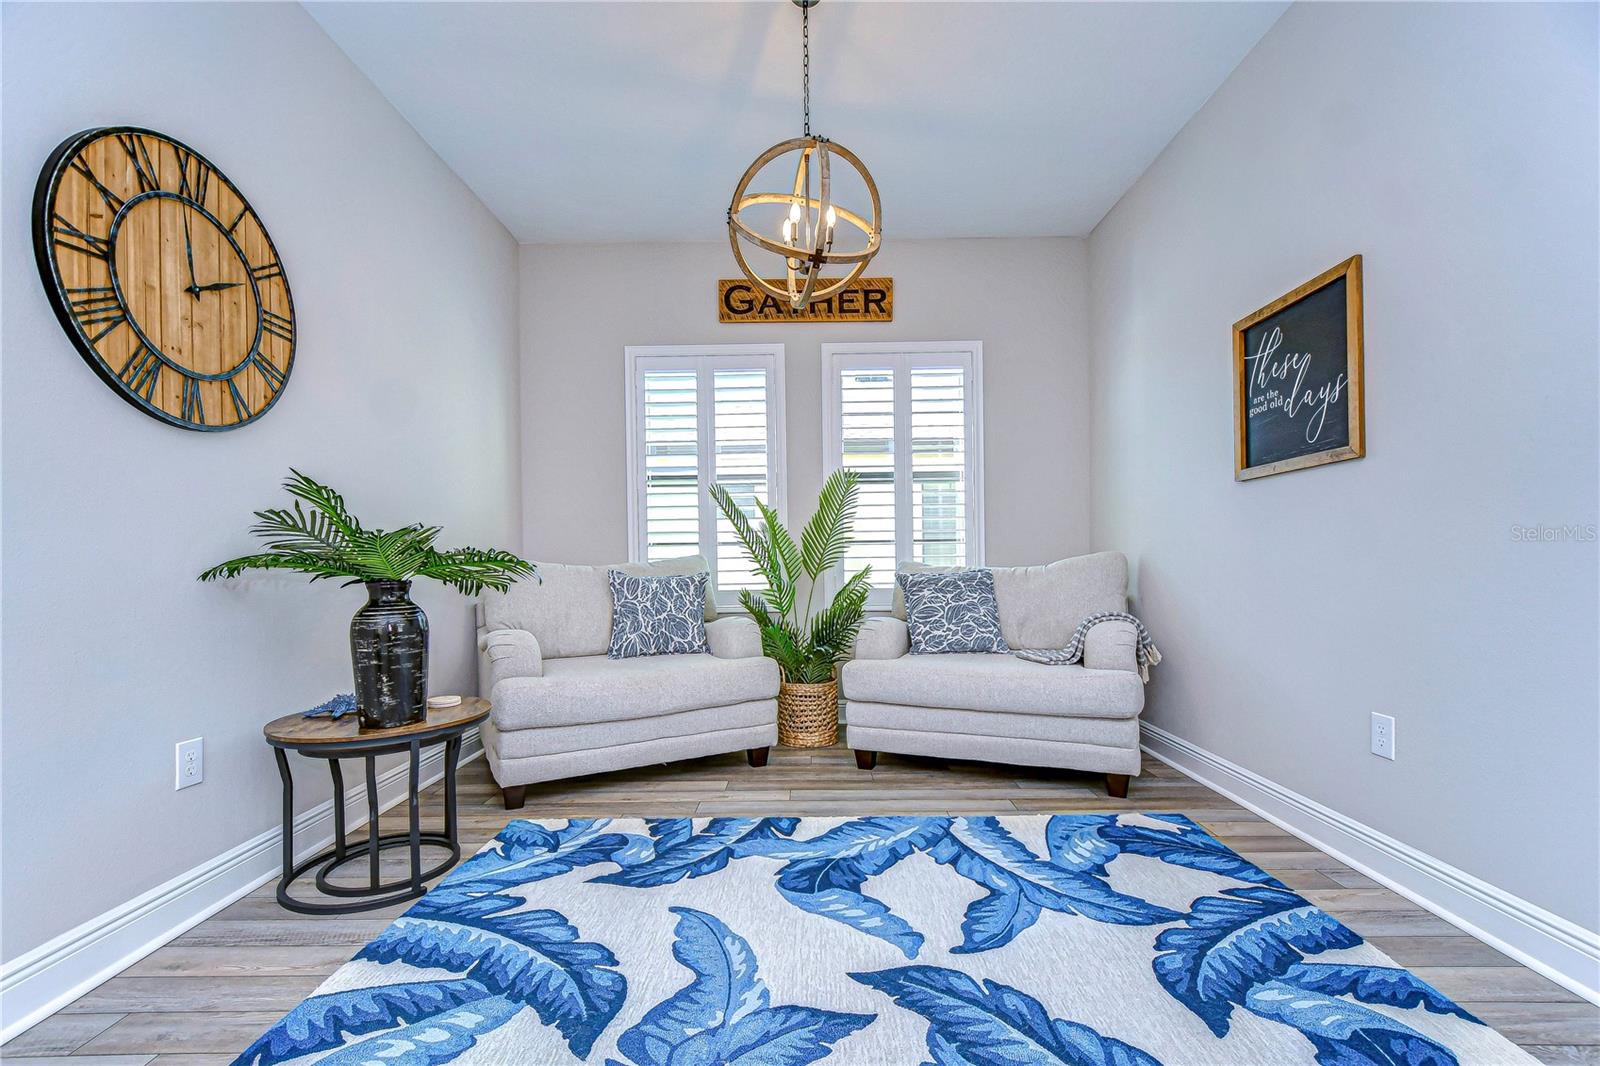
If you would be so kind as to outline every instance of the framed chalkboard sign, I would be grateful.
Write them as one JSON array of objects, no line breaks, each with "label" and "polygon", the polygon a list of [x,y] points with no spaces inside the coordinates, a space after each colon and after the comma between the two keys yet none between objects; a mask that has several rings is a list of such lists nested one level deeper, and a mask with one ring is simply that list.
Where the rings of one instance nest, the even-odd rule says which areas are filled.
[{"label": "framed chalkboard sign", "polygon": [[1241,481],[1364,456],[1365,452],[1363,424],[1363,357],[1361,257],[1357,254],[1236,323],[1233,328],[1235,423],[1235,478]]}]

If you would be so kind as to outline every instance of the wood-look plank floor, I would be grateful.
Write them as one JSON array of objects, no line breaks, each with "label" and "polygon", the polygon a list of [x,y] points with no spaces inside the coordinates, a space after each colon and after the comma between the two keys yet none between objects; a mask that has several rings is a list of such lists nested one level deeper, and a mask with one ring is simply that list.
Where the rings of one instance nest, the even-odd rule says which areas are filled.
[{"label": "wood-look plank floor", "polygon": [[[847,749],[774,749],[768,767],[751,769],[738,754],[529,787],[526,809],[507,813],[482,760],[462,768],[459,810],[465,853],[470,854],[514,817],[913,814],[987,814],[1126,810],[1183,811],[1236,850],[1341,920],[1546,1063],[1600,1066],[1600,1010],[1231,801],[1151,759],[1125,801],[1109,800],[1097,775],[882,755],[876,771],[857,770]],[[228,1062],[386,925],[406,904],[350,917],[308,917],[280,909],[270,883],[218,913],[0,1048],[8,1064],[66,1060],[85,1066],[209,1066]],[[423,796],[424,818],[437,820],[442,811],[442,786],[433,786]],[[404,805],[381,817],[384,832],[404,829]],[[403,859],[396,855],[384,864],[398,874]]]}]

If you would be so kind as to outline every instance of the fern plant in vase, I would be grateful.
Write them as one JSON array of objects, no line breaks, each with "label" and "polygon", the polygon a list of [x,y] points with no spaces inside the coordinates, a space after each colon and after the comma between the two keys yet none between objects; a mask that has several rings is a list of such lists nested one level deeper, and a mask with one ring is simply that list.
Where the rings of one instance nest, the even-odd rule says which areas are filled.
[{"label": "fern plant in vase", "polygon": [[517,578],[538,575],[535,566],[510,553],[495,549],[460,548],[443,550],[433,547],[441,527],[415,524],[391,530],[367,529],[349,512],[340,493],[293,469],[282,487],[295,499],[291,509],[268,509],[256,512],[257,523],[249,531],[263,541],[266,551],[231,559],[201,573],[201,582],[235,577],[249,570],[289,570],[309,575],[312,581],[346,577],[345,585],[365,583],[370,601],[357,612],[351,624],[351,650],[358,710],[362,728],[385,728],[422,720],[426,715],[428,626],[425,613],[408,598],[412,580],[418,576],[438,580],[470,596],[489,588],[504,591]]},{"label": "fern plant in vase", "polygon": [[813,612],[822,578],[842,562],[850,543],[858,493],[858,474],[838,469],[825,481],[815,513],[802,529],[798,543],[771,508],[758,499],[753,502],[760,521],[754,523],[724,486],[714,484],[708,489],[767,588],[740,591],[740,603],[760,628],[763,652],[778,663],[781,674],[779,705],[779,742],[791,746],[828,746],[837,741],[837,666],[848,658],[864,618],[871,566],[865,567],[847,578],[827,603]]}]

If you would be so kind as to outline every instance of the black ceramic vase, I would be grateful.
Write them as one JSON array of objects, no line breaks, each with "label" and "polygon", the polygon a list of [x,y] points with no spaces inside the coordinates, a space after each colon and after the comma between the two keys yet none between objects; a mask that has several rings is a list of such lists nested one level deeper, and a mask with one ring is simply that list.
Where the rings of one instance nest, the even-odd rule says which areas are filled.
[{"label": "black ceramic vase", "polygon": [[428,628],[426,613],[409,599],[410,581],[367,581],[369,600],[353,617],[350,632],[355,691],[361,728],[390,728],[423,720],[426,715]]}]

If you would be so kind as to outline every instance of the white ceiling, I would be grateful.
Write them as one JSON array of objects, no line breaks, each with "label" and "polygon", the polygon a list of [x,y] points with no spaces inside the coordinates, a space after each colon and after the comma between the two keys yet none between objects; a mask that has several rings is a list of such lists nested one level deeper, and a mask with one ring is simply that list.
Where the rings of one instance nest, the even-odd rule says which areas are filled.
[{"label": "white ceiling", "polygon": [[[749,0],[743,3],[306,3],[309,12],[521,242],[719,240],[735,181],[760,150],[800,132],[800,11],[786,0]],[[1089,232],[1279,16],[1286,3],[874,3],[828,0],[812,11],[812,129],[854,150],[873,172],[882,192],[886,237],[1081,235]]]}]

